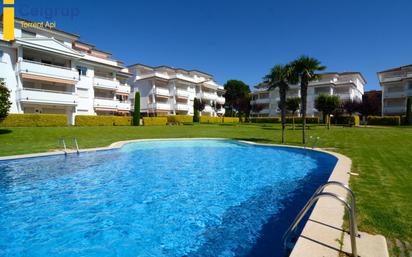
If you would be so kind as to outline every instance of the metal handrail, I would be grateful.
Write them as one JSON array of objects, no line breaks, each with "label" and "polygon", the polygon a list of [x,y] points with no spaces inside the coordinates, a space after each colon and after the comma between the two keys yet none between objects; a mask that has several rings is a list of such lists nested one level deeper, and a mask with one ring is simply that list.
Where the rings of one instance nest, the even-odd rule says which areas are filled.
[{"label": "metal handrail", "polygon": [[316,137],[316,138],[312,146],[312,149],[314,149],[317,145],[320,138],[321,137]]},{"label": "metal handrail", "polygon": [[63,150],[65,155],[67,155],[67,149],[65,141],[65,139],[63,138],[60,139],[60,144],[63,145],[64,150]]},{"label": "metal handrail", "polygon": [[74,143],[76,147],[76,151],[78,155],[79,153],[79,148],[78,143],[76,138],[73,138]]},{"label": "metal handrail", "polygon": [[304,148],[308,148],[306,147],[308,146],[310,142],[313,137],[311,135],[310,137],[305,139],[305,143]]},{"label": "metal handrail", "polygon": [[[342,183],[335,181],[330,181],[323,185],[318,188],[303,208],[299,213],[291,225],[286,232],[283,237],[283,244],[285,256],[288,256],[287,251],[287,247],[288,239],[291,233],[294,233],[298,225],[305,215],[318,200],[323,197],[331,197],[337,200],[343,204],[347,210],[349,219],[350,227],[350,233],[352,253],[353,256],[357,257],[356,237],[358,237],[358,231],[356,219],[356,202],[355,196],[352,190],[346,185]],[[330,185],[335,185],[339,186],[343,188],[349,192],[351,196],[351,204],[349,205],[344,198],[341,197],[336,194],[328,192],[322,192],[325,188]]]}]

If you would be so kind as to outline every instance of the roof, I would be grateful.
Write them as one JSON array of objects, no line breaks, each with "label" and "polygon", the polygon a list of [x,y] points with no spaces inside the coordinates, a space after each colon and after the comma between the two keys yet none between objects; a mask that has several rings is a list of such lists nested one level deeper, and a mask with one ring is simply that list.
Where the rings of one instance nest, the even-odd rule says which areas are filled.
[{"label": "roof", "polygon": [[184,71],[187,72],[196,72],[200,74],[208,76],[213,78],[213,75],[195,69],[191,70],[189,70],[181,68],[176,68],[169,66],[165,65],[155,66],[151,66],[139,63],[137,63],[132,65],[126,66],[129,67],[139,66],[146,67],[152,69],[156,69],[165,68],[177,71],[178,70]]},{"label": "roof", "polygon": [[323,72],[325,73],[321,73],[318,75],[334,74],[341,76],[346,75],[352,75],[357,74],[363,79],[366,84],[367,82],[367,81],[364,77],[361,72]]},{"label": "roof", "polygon": [[401,66],[399,67],[393,68],[386,70],[385,70],[378,72],[378,74],[381,73],[395,71],[401,71],[402,69],[412,67],[412,64],[408,64],[408,65]]}]

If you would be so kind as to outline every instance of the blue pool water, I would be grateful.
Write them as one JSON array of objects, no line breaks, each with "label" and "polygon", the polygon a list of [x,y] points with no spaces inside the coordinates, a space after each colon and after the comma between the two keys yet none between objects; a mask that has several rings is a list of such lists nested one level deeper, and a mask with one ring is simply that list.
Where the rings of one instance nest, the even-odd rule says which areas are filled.
[{"label": "blue pool water", "polygon": [[150,141],[127,144],[120,149],[73,155],[35,158],[0,162],[0,256],[281,256],[281,237],[295,215],[318,186],[327,180],[336,163],[336,158],[326,154],[308,150],[242,144],[234,141],[204,140],[175,140],[171,141]]}]

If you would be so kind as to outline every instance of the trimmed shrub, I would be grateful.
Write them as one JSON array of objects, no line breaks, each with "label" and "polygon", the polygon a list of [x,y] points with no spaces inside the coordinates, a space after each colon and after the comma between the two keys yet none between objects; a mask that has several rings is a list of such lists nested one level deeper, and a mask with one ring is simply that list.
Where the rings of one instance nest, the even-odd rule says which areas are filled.
[{"label": "trimmed shrub", "polygon": [[167,116],[167,122],[171,122],[181,124],[189,124],[189,125],[193,124],[193,116],[187,115],[169,115],[171,116]]},{"label": "trimmed shrub", "polygon": [[78,126],[128,126],[132,125],[132,117],[128,116],[108,116],[86,115],[77,115],[75,118],[75,125]]},{"label": "trimmed shrub", "polygon": [[355,126],[359,126],[360,124],[360,119],[358,115],[353,115],[355,116],[336,116],[332,117],[332,124],[348,125],[350,124]]},{"label": "trimmed shrub", "polygon": [[135,100],[134,105],[133,120],[133,125],[135,126],[139,126],[140,124],[140,94],[141,93],[137,92],[135,94],[134,102]]},{"label": "trimmed shrub", "polygon": [[222,123],[222,117],[216,117],[204,116],[200,116],[199,118],[199,122],[202,123],[213,124],[217,124]]},{"label": "trimmed shrub", "polygon": [[0,121],[0,126],[7,127],[59,127],[68,125],[68,119],[67,115],[61,114],[9,114],[1,123]]},{"label": "trimmed shrub", "polygon": [[223,123],[239,123],[239,118],[237,117],[223,117]]},{"label": "trimmed shrub", "polygon": [[280,123],[281,121],[280,117],[254,117],[250,119],[252,123]]},{"label": "trimmed shrub", "polygon": [[367,117],[367,124],[370,125],[380,125],[395,126],[399,126],[401,122],[401,117],[399,116],[371,116]]},{"label": "trimmed shrub", "polygon": [[[320,122],[320,121],[319,117],[306,117],[306,124],[319,124]],[[295,124],[302,123],[302,117],[295,117],[294,120]],[[286,123],[292,123],[292,117],[286,117]]]},{"label": "trimmed shrub", "polygon": [[168,121],[168,117],[162,116],[164,117],[143,117],[143,125],[146,126],[159,126],[166,125]]}]

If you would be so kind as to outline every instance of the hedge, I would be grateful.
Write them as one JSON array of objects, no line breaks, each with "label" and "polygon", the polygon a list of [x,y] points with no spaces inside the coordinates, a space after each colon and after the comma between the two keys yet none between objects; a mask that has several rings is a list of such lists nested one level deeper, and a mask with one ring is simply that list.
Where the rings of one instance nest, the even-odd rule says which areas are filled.
[{"label": "hedge", "polygon": [[159,126],[166,125],[168,121],[168,117],[143,117],[143,125],[146,126]]},{"label": "hedge", "polygon": [[215,124],[222,123],[222,117],[216,117],[204,116],[200,116],[199,118],[199,122],[202,123]]},{"label": "hedge", "polygon": [[[319,117],[306,117],[306,124],[319,124],[320,122],[320,121]],[[294,120],[295,124],[300,123],[302,123],[302,117],[294,117]],[[291,123],[293,122],[292,117],[286,117],[286,123]]]},{"label": "hedge", "polygon": [[172,122],[182,124],[193,124],[193,116],[187,115],[169,115],[171,116],[167,116],[167,122]]},{"label": "hedge", "polygon": [[239,118],[237,117],[223,117],[223,123],[239,123]]},{"label": "hedge", "polygon": [[336,116],[332,117],[331,122],[332,124],[336,124],[347,125],[350,123],[352,125],[359,126],[360,124],[360,119],[358,115],[353,115],[355,116]]},{"label": "hedge", "polygon": [[77,115],[75,118],[75,125],[78,126],[128,126],[132,125],[132,117],[130,116],[108,116],[86,115]]},{"label": "hedge", "polygon": [[68,125],[68,119],[67,115],[61,114],[9,114],[1,123],[0,121],[0,126],[7,127],[59,127]]},{"label": "hedge", "polygon": [[280,123],[281,121],[280,117],[254,117],[250,119],[252,123]]},{"label": "hedge", "polygon": [[368,117],[367,118],[367,124],[370,125],[378,125],[399,126],[401,122],[401,117],[399,116],[370,116]]}]

